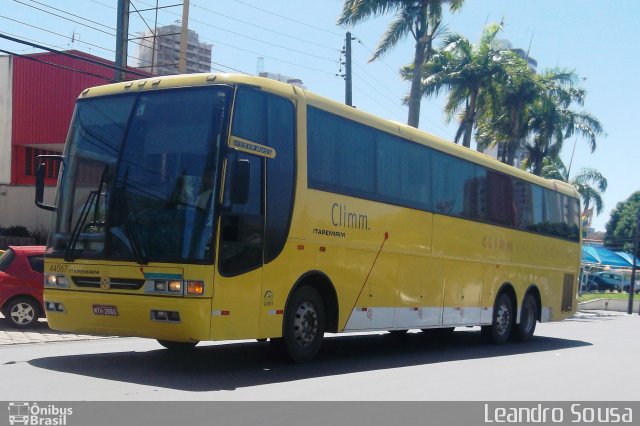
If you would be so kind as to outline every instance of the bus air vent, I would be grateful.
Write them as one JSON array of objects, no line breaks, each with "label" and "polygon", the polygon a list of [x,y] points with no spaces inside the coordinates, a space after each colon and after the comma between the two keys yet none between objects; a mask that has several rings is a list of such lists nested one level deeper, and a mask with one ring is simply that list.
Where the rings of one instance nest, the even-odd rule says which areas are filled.
[{"label": "bus air vent", "polygon": [[[139,290],[144,284],[144,279],[111,278],[110,283],[110,289],[123,290]],[[75,285],[79,287],[90,288],[100,288],[100,284],[101,280],[100,277],[71,276]]]}]

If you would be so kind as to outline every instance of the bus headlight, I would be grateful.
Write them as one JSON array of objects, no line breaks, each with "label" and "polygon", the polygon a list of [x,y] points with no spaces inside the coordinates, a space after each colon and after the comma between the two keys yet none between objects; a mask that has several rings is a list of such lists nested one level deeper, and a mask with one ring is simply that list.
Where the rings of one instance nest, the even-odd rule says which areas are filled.
[{"label": "bus headlight", "polygon": [[182,291],[182,281],[176,280],[172,280],[174,281],[169,281],[168,286],[168,290],[171,292],[181,293]]},{"label": "bus headlight", "polygon": [[154,290],[157,292],[166,292],[167,290],[167,282],[165,281],[156,281],[152,284],[154,285]]},{"label": "bus headlight", "polygon": [[49,274],[45,274],[45,280],[44,285],[48,288],[69,288],[69,283],[65,276],[61,275]]}]

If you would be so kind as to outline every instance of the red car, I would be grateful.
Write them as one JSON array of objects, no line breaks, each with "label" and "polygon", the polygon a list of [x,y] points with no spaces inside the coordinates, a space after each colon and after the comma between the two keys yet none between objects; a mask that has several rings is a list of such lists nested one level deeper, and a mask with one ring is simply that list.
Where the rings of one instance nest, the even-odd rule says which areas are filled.
[{"label": "red car", "polygon": [[23,328],[35,325],[40,317],[44,317],[43,294],[44,274],[43,276],[45,246],[11,246],[0,258],[0,309],[7,320],[14,327]]}]

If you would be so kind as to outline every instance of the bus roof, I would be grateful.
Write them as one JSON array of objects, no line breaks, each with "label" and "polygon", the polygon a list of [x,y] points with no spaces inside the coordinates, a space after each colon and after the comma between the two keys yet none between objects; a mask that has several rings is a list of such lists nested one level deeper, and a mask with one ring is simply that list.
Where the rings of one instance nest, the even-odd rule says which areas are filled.
[{"label": "bus roof", "polygon": [[358,110],[354,108],[289,84],[266,78],[246,75],[221,73],[217,74],[206,73],[177,75],[159,76],[110,84],[86,89],[79,95],[80,99],[130,92],[181,87],[203,86],[213,84],[239,84],[255,86],[277,94],[291,98],[304,97],[307,103],[353,120],[399,136],[412,141],[501,172],[577,198],[578,194],[576,188],[566,182],[546,179],[505,164],[489,156],[467,148],[401,123],[384,119],[369,113]]}]

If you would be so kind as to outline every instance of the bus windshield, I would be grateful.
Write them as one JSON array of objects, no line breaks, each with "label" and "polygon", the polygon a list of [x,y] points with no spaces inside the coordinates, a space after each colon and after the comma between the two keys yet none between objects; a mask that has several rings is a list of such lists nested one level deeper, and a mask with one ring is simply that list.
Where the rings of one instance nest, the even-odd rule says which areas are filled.
[{"label": "bus windshield", "polygon": [[65,152],[64,168],[60,180],[56,216],[48,247],[49,256],[63,257],[68,261],[80,258],[97,259],[133,260],[141,264],[151,261],[189,263],[212,263],[212,257],[216,193],[221,157],[220,152],[227,130],[230,90],[223,86],[174,90],[159,90],[80,100],[77,104]]}]

